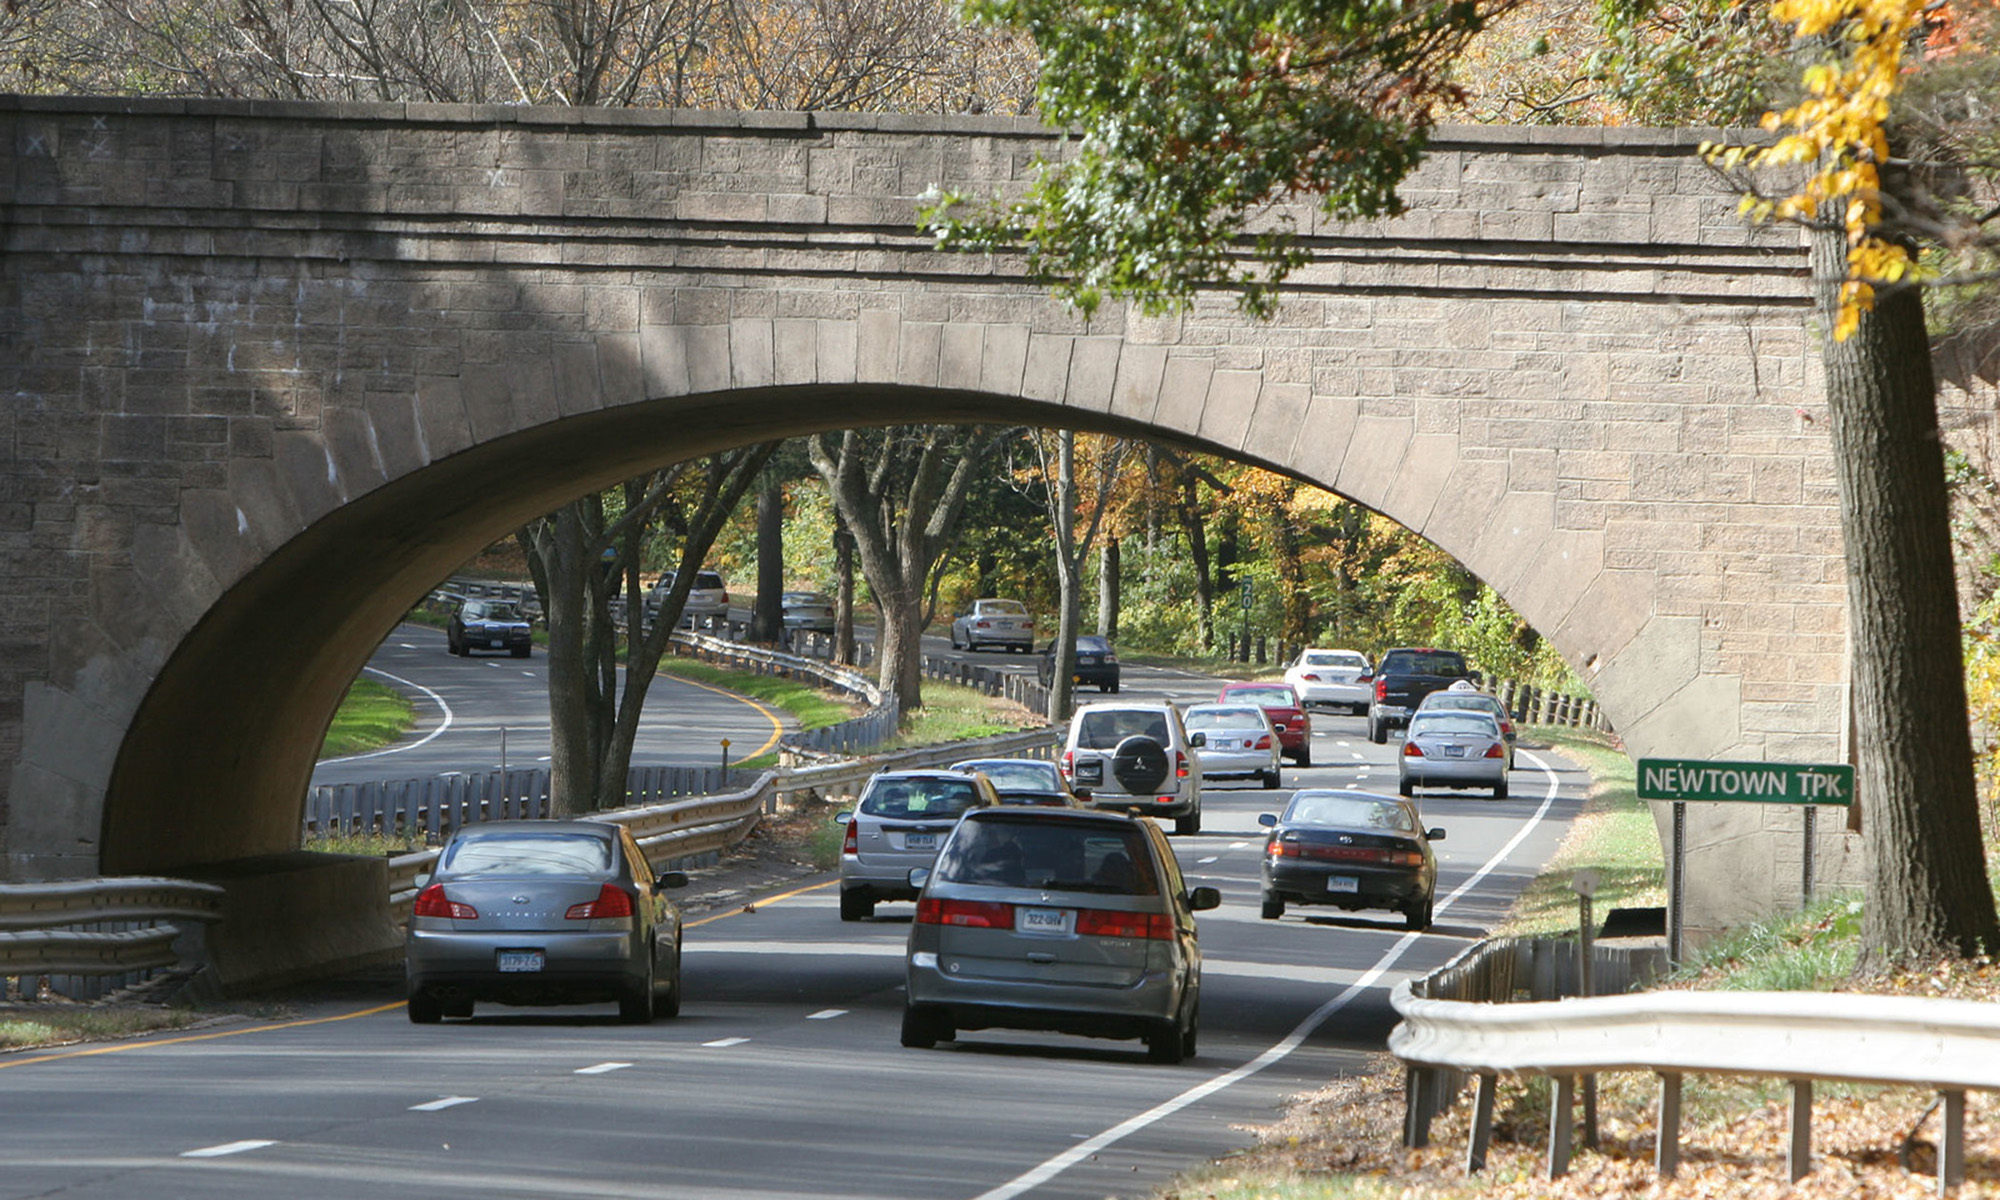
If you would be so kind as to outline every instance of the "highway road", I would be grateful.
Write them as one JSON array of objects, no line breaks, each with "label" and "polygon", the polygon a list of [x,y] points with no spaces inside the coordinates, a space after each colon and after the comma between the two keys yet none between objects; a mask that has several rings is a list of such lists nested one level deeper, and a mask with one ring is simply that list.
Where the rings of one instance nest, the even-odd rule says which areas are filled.
[{"label": "highway road", "polygon": [[[497,770],[504,761],[512,769],[547,764],[550,752],[550,725],[543,648],[526,660],[504,655],[453,656],[446,651],[443,630],[405,623],[392,632],[371,658],[363,677],[400,688],[415,702],[416,725],[400,743],[374,752],[320,761],[312,781],[315,786]],[[719,766],[722,738],[729,739],[732,762],[774,750],[779,735],[796,731],[797,723],[790,715],[743,697],[664,674],[654,677],[634,751],[633,765]]]},{"label": "highway road", "polygon": [[[1142,1196],[1174,1173],[1250,1141],[1239,1125],[1270,1120],[1287,1095],[1320,1084],[1379,1049],[1393,1020],[1386,994],[1396,980],[1438,965],[1479,937],[1553,848],[1582,791],[1583,775],[1545,751],[1523,751],[1508,802],[1443,792],[1422,798],[1427,823],[1445,826],[1436,927],[1419,936],[1391,914],[1298,909],[1277,922],[1258,919],[1259,812],[1278,810],[1286,794],[1233,785],[1206,790],[1204,834],[1174,841],[1191,882],[1219,886],[1225,904],[1199,918],[1206,959],[1200,1055],[1179,1067],[1148,1064],[1140,1044],[989,1030],[925,1052],[899,1047],[901,952],[912,905],[884,904],[873,922],[842,924],[829,880],[690,924],[683,1016],[646,1027],[618,1026],[610,1006],[532,1011],[482,1006],[473,1020],[419,1028],[404,1020],[393,979],[368,977],[305,1000],[298,1020],[0,1058],[0,1200],[31,1197],[436,1197],[874,1198],[1092,1200]],[[1286,784],[1394,789],[1394,744],[1370,746],[1359,718],[1319,716],[1313,769],[1286,772]],[[1133,672],[1138,690],[1205,696],[1213,680]]]}]

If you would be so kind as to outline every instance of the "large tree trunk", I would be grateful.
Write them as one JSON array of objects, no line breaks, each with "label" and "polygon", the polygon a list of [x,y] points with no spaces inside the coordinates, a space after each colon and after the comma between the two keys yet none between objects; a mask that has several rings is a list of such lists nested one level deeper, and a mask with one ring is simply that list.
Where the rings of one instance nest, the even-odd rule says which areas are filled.
[{"label": "large tree trunk", "polygon": [[783,535],[784,500],[783,484],[774,472],[768,475],[757,495],[757,595],[752,615],[749,637],[754,642],[771,643],[779,640],[782,630],[782,593],[784,585],[784,558]]},{"label": "large tree trunk", "polygon": [[[1853,708],[1857,731],[1857,792],[1872,871],[1863,930],[1864,965],[1874,968],[1943,955],[1971,955],[2000,948],[2000,926],[1984,868],[1963,678],[1962,650],[1949,533],[1949,513],[1927,335],[1920,296],[1914,288],[1884,294],[1848,340],[1824,343],[1824,363],[1845,550],[1853,658]],[[1830,328],[1847,268],[1845,237],[1838,228],[1814,233],[1813,276],[1820,315]]]},{"label": "large tree trunk", "polygon": [[592,667],[585,652],[586,612],[590,602],[583,572],[595,566],[593,554],[585,554],[592,542],[578,509],[587,502],[580,500],[560,508],[535,540],[537,574],[547,582],[542,595],[549,636],[545,667],[551,719],[551,809],[554,816],[575,816],[590,811],[595,802],[598,762],[590,674]]},{"label": "large tree trunk", "polygon": [[854,624],[855,579],[854,540],[836,512],[833,538],[836,574],[834,660],[841,665],[854,666],[857,657]]},{"label": "large tree trunk", "polygon": [[1107,537],[1101,549],[1099,563],[1097,633],[1113,643],[1117,639],[1121,600],[1121,553],[1119,537]]}]

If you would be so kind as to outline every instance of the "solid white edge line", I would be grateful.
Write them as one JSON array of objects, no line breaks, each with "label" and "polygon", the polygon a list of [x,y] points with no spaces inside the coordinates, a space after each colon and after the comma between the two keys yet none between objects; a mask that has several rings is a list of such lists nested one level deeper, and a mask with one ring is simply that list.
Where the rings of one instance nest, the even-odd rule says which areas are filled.
[{"label": "solid white edge line", "polygon": [[[1421,935],[1412,930],[1399,938],[1365,974],[1303,1019],[1285,1038],[1240,1067],[1195,1086],[1080,1143],[1003,1185],[980,1194],[974,1200],[1010,1200],[1051,1179],[1071,1167],[1136,1132],[1281,1061],[1300,1046],[1319,1026],[1374,984]],[[1559,781],[1551,767],[1530,753],[1526,756],[1549,777],[1548,792],[1539,808],[1514,836],[1467,880],[1436,905],[1435,910],[1443,910],[1498,867],[1545,817],[1557,796]]]},{"label": "solid white edge line", "polygon": [[372,752],[322,760],[320,766],[364,760],[408,751],[423,746],[446,732],[454,723],[455,715],[443,698],[435,691],[425,686],[370,666],[364,666],[364,670],[397,684],[420,692],[437,705],[443,715],[440,726],[418,741],[405,745],[399,745]]},{"label": "solid white edge line", "polygon": [[277,1144],[276,1140],[266,1139],[253,1139],[231,1142],[199,1149],[182,1152],[180,1157],[197,1159],[222,1157],[267,1147]]}]

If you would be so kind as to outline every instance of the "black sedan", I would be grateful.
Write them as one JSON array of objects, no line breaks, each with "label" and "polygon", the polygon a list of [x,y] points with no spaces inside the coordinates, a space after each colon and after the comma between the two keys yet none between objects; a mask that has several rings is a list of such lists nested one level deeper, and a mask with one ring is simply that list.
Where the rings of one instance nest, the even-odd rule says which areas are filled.
[{"label": "black sedan", "polygon": [[1028,759],[993,758],[960,761],[951,765],[950,771],[983,773],[992,784],[1002,804],[1061,807],[1079,807],[1078,797],[1054,762]]},{"label": "black sedan", "polygon": [[[1072,678],[1078,686],[1096,686],[1100,693],[1115,693],[1120,691],[1120,666],[1116,655],[1107,639],[1093,634],[1076,637]],[[1056,667],[1056,649],[1053,643],[1041,652],[1038,678],[1043,687],[1052,686]]]},{"label": "black sedan", "polygon": [[475,650],[507,651],[517,658],[529,657],[532,650],[531,625],[512,602],[473,599],[465,601],[453,614],[447,629],[448,649],[453,655],[468,656]]},{"label": "black sedan", "polygon": [[1345,910],[1390,909],[1403,913],[1409,929],[1424,930],[1432,924],[1437,869],[1431,843],[1445,837],[1443,828],[1424,829],[1415,805],[1407,799],[1350,790],[1301,790],[1295,794],[1281,817],[1262,813],[1258,822],[1270,829],[1262,869],[1262,918],[1278,919],[1289,904],[1334,906]]}]

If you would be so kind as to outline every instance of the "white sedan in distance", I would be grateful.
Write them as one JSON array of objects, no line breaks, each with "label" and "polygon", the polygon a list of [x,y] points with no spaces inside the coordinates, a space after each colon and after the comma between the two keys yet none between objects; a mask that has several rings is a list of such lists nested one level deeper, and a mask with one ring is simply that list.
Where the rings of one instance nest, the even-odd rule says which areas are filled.
[{"label": "white sedan in distance", "polygon": [[1343,707],[1355,714],[1365,714],[1372,701],[1370,682],[1372,668],[1367,656],[1358,651],[1342,649],[1305,649],[1285,672],[1285,682],[1291,685],[1305,708],[1320,706]]}]

